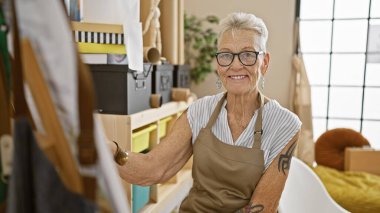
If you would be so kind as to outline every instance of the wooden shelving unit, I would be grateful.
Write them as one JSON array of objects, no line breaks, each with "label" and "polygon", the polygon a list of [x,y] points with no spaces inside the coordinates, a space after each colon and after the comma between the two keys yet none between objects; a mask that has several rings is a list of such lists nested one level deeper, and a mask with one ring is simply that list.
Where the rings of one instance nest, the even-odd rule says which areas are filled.
[{"label": "wooden shelving unit", "polygon": [[[169,131],[182,112],[186,110],[189,105],[194,100],[190,98],[188,102],[170,102],[163,105],[159,108],[155,108],[129,115],[98,114],[98,115],[102,121],[107,138],[111,141],[116,141],[124,149],[129,151],[133,149],[132,136],[133,132],[139,128],[153,124],[157,125],[157,129],[152,131],[150,134],[149,149],[154,148],[160,141],[158,130],[161,125],[159,121],[169,116],[174,117],[168,122],[167,131]],[[174,177],[166,183],[151,186],[150,191],[150,202],[139,212],[170,212],[174,209],[179,206],[181,201],[185,198],[192,185],[191,170],[192,159],[190,159],[187,165]],[[132,185],[123,181],[130,206],[132,206]]]},{"label": "wooden shelving unit", "polygon": [[191,170],[187,169],[184,169],[177,174],[177,182],[172,184],[168,183],[169,184],[164,184],[158,187],[159,189],[159,200],[155,203],[150,203],[143,208],[140,212],[168,212],[168,213],[177,208],[178,208],[181,202],[187,195],[193,183],[191,175]]}]

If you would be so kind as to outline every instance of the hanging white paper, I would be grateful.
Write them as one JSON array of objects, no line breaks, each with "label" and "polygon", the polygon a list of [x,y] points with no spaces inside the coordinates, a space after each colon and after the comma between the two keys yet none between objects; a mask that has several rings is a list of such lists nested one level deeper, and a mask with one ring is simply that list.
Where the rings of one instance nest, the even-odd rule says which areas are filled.
[{"label": "hanging white paper", "polygon": [[136,71],[141,72],[143,71],[143,50],[142,31],[142,27],[140,21],[140,0],[106,0],[108,1],[100,0],[83,0],[83,21],[86,22],[98,23],[115,24],[119,24],[123,25],[124,33],[124,38],[126,45],[126,49],[129,66],[129,68]]},{"label": "hanging white paper", "polygon": [[139,0],[119,0],[119,12],[124,21],[123,24],[124,33],[126,44],[126,50],[129,63],[129,68],[138,72],[143,72],[143,52],[142,29],[142,25],[140,21],[140,4]]},{"label": "hanging white paper", "polygon": [[83,15],[82,20],[84,22],[95,23],[114,24],[118,24],[122,25],[124,21],[121,15],[118,11],[120,6],[119,1],[120,0],[83,0],[83,7],[81,7],[83,11]]},{"label": "hanging white paper", "polygon": [[143,51],[142,30],[142,26],[141,22],[134,22],[134,23],[126,21],[127,22],[123,25],[124,33],[124,38],[126,41],[126,50],[130,69],[139,72],[143,72]]}]

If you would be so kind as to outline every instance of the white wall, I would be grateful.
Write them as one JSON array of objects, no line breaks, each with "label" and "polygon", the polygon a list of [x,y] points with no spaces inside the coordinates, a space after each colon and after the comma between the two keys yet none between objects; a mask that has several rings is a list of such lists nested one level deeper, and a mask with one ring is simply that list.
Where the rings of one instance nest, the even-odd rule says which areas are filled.
[{"label": "white wall", "polygon": [[[271,60],[268,72],[265,81],[265,86],[264,93],[271,98],[275,99],[283,106],[288,108],[290,104],[289,101],[289,83],[291,71],[291,59],[293,51],[293,28],[295,12],[295,0],[185,0],[185,9],[187,14],[192,14],[200,17],[204,17],[211,14],[222,18],[226,17],[228,13],[239,11],[252,13],[263,19],[267,26],[269,32],[268,49],[271,55]],[[217,93],[222,90],[217,90],[215,84],[217,78],[215,74],[210,74],[204,82],[198,85],[193,84],[191,89],[200,97]]]}]

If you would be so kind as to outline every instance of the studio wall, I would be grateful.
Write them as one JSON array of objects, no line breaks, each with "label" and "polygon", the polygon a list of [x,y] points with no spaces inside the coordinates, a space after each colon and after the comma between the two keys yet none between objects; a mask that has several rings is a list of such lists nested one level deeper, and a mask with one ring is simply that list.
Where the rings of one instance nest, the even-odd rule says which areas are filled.
[{"label": "studio wall", "polygon": [[[269,33],[268,45],[267,48],[270,53],[271,59],[268,72],[265,79],[265,86],[264,93],[271,98],[275,99],[283,106],[289,108],[290,102],[289,98],[291,69],[291,60],[293,52],[293,30],[295,11],[295,0],[286,0],[282,1],[274,0],[213,0],[187,0],[185,3],[185,10],[187,14],[192,14],[200,17],[204,17],[208,15],[215,15],[221,18],[226,17],[228,13],[239,11],[252,13],[263,19],[267,26]],[[217,79],[216,75],[212,72],[203,83],[197,85],[193,82],[191,90],[201,97],[206,95],[215,94],[222,91],[217,89],[215,83]]]}]

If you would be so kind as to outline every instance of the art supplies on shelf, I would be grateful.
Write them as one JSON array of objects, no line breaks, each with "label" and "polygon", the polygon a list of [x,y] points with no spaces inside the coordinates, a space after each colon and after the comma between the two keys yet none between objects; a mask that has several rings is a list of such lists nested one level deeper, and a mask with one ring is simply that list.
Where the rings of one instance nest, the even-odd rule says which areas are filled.
[{"label": "art supplies on shelf", "polygon": [[72,21],[71,24],[74,37],[74,41],[77,42],[79,51],[81,53],[85,53],[96,54],[100,53],[111,54],[126,54],[125,42],[125,38],[122,25],[110,24],[89,23]]},{"label": "art supplies on shelf", "polygon": [[127,54],[117,54],[97,53],[82,53],[81,56],[82,60],[87,64],[121,64],[125,65],[128,64]]},{"label": "art supplies on shelf", "polygon": [[125,44],[124,37],[123,29],[122,25],[103,24],[93,23],[75,22],[71,22],[74,35],[76,42],[95,43],[104,44]]},{"label": "art supplies on shelf", "polygon": [[106,44],[85,43],[77,43],[79,53],[84,53],[95,54],[99,53],[112,54],[127,54],[124,45]]}]

